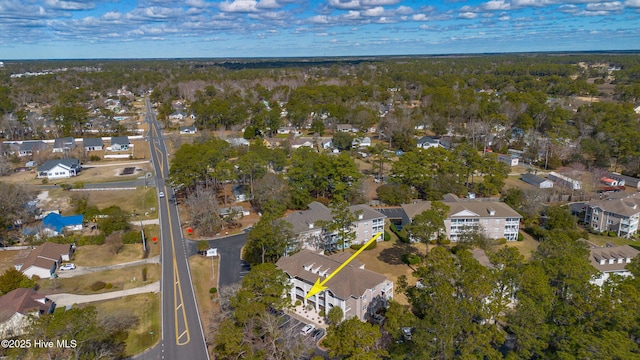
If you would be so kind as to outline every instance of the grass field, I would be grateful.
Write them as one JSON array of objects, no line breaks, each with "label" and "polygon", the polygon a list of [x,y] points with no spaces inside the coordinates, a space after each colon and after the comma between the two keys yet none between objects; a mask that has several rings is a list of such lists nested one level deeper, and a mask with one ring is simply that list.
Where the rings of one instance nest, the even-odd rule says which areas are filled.
[{"label": "grass field", "polygon": [[[142,248],[142,244],[124,244],[122,251],[115,255],[110,251],[107,245],[88,245],[78,247],[71,260],[78,266],[85,266],[92,267],[113,265],[123,263],[144,259]],[[159,251],[158,249],[155,254],[153,254],[155,249],[150,251],[149,257],[156,256]],[[146,237],[150,238],[150,236],[145,232]],[[152,248],[152,244],[148,245]]]},{"label": "grass field", "polygon": [[609,243],[616,245],[632,245],[639,246],[640,242],[619,237],[611,237],[603,235],[596,235],[590,233],[589,236],[588,241],[600,246],[604,246]]},{"label": "grass field", "polygon": [[29,254],[29,250],[6,250],[4,251],[0,251],[0,273],[4,273],[8,269],[14,266],[14,260],[20,256],[25,257]]},{"label": "grass field", "polygon": [[134,328],[130,329],[128,336],[125,342],[126,346],[125,354],[127,357],[139,354],[151,347],[161,338],[160,315],[160,294],[149,293],[143,294],[133,295],[118,299],[92,303],[85,306],[95,306],[99,318],[114,316],[133,316],[138,319],[137,324]]},{"label": "grass field", "polygon": [[193,281],[194,289],[201,321],[205,333],[210,333],[215,330],[212,326],[211,318],[213,313],[218,309],[218,302],[211,301],[218,296],[209,293],[210,288],[215,287],[217,288],[218,276],[217,277],[219,259],[216,257],[213,261],[214,274],[212,278],[212,259],[198,255],[189,258],[189,266]]},{"label": "grass field", "polygon": [[[94,205],[101,209],[114,205],[117,205],[125,211],[131,213],[143,214],[149,211],[149,215],[145,218],[154,218],[158,216],[156,210],[152,211],[149,209],[153,208],[157,209],[157,190],[153,186],[146,189],[140,187],[135,190],[99,191],[91,191],[81,192],[81,194],[88,196],[89,204]],[[70,193],[66,192],[61,196],[69,196]]]},{"label": "grass field", "polygon": [[[54,291],[57,293],[69,293],[81,295],[90,294],[102,293],[138,287],[152,283],[160,279],[160,265],[156,264],[146,264],[137,266],[99,272],[82,275],[70,278],[44,279],[37,280],[41,290],[47,292]],[[102,281],[113,286],[108,289],[106,288],[96,291],[92,291],[90,286],[97,281]],[[143,282],[144,270],[146,267],[146,280]]]}]

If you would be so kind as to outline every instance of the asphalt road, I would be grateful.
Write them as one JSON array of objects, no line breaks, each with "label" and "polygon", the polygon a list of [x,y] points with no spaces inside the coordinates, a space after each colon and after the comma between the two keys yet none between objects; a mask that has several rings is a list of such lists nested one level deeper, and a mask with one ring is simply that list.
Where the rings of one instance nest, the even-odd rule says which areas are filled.
[{"label": "asphalt road", "polygon": [[[220,261],[219,287],[223,287],[239,283],[243,277],[249,270],[249,264],[240,259],[242,246],[246,243],[246,232],[239,234],[221,238],[208,240],[209,248],[217,248]],[[197,241],[189,241],[189,254],[195,254],[197,251]]]},{"label": "asphalt road", "polygon": [[152,349],[136,357],[136,359],[194,359],[199,360],[209,359],[201,323],[198,312],[189,269],[187,261],[188,251],[188,246],[183,238],[176,203],[168,201],[175,196],[172,188],[165,185],[169,172],[168,154],[161,133],[160,126],[157,122],[149,101],[147,101],[147,120],[150,125],[149,140],[151,156],[156,175],[154,179],[159,192],[164,192],[165,196],[159,199],[159,214],[161,233],[160,241],[162,246],[161,251],[162,276],[161,281],[161,309],[162,337],[159,344]]}]

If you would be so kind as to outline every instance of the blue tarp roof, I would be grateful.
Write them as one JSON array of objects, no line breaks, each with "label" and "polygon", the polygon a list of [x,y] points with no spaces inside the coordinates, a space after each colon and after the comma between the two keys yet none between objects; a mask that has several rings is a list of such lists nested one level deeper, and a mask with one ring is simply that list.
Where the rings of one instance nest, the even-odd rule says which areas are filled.
[{"label": "blue tarp roof", "polygon": [[83,215],[64,216],[54,213],[50,213],[42,220],[44,227],[54,230],[59,233],[67,226],[79,225],[83,223]]}]

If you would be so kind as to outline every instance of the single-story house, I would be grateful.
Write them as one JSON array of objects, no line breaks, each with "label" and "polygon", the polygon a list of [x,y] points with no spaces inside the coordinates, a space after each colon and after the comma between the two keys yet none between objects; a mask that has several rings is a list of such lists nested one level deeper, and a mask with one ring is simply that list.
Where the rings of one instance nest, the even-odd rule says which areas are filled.
[{"label": "single-story house", "polygon": [[591,283],[600,286],[613,274],[626,277],[632,275],[630,271],[625,268],[633,259],[637,257],[640,252],[627,244],[622,246],[591,247],[590,252],[590,262],[599,272],[598,276],[591,280]]},{"label": "single-story house", "polygon": [[42,141],[24,141],[19,145],[18,154],[19,157],[30,156],[34,154],[48,149],[48,145]]},{"label": "single-story house", "polygon": [[440,140],[430,136],[423,136],[423,137],[417,140],[417,147],[425,149],[432,148],[442,147],[441,143],[440,145]]},{"label": "single-story house", "polygon": [[280,134],[292,134],[299,135],[300,133],[295,127],[289,126],[285,126],[287,127],[282,127],[277,130],[277,133]]},{"label": "single-story house", "polygon": [[241,206],[231,206],[233,207],[221,208],[220,207],[219,214],[222,217],[232,216],[234,218],[241,218],[242,216],[246,216],[250,215],[250,210],[246,210]]},{"label": "single-story house", "polygon": [[117,137],[111,137],[111,151],[124,151],[129,150],[131,144],[130,143],[128,136],[121,136]]},{"label": "single-story house", "polygon": [[385,276],[366,269],[357,259],[351,262],[329,280],[325,285],[327,289],[307,299],[305,297],[315,282],[326,277],[344,263],[351,254],[347,252],[342,252],[329,256],[324,255],[308,250],[302,250],[292,255],[280,258],[275,265],[288,275],[292,286],[288,295],[292,304],[299,300],[305,308],[309,308],[320,317],[320,313],[327,314],[332,307],[341,307],[345,319],[355,317],[364,321],[370,319],[393,298],[393,283]]},{"label": "single-story house", "polygon": [[83,226],[83,222],[84,218],[82,214],[79,215],[65,216],[55,213],[50,213],[42,219],[43,226],[48,229],[54,231],[59,234],[63,233],[64,230],[77,231],[82,230]]},{"label": "single-story house", "polygon": [[354,132],[354,133],[359,131],[359,129],[350,124],[337,124],[336,126],[336,130],[342,132]]},{"label": "single-story house", "polygon": [[247,201],[247,197],[245,191],[244,193],[244,188],[242,184],[234,186],[233,185],[232,191],[235,198],[237,202],[242,202]]},{"label": "single-story house", "polygon": [[180,110],[178,110],[169,115],[169,119],[172,120],[182,120],[186,118],[187,116],[187,114],[186,114]]},{"label": "single-story house", "polygon": [[352,147],[369,147],[372,145],[371,140],[369,137],[365,137],[361,138],[355,138],[352,142]]},{"label": "single-story house", "polygon": [[180,128],[180,134],[193,134],[197,133],[197,127],[195,126],[183,126],[181,127]]},{"label": "single-story house", "polygon": [[55,303],[44,295],[38,294],[34,289],[18,288],[0,297],[0,338],[6,339],[24,335],[31,324],[33,317],[37,317],[43,314],[51,314],[55,309]]},{"label": "single-story house", "polygon": [[544,189],[551,188],[553,187],[553,183],[552,181],[538,176],[531,173],[526,173],[521,175],[521,179],[525,182],[534,186]]},{"label": "single-story house", "polygon": [[497,160],[506,164],[511,167],[516,166],[519,164],[519,159],[517,156],[508,154],[498,154]]},{"label": "single-story house", "polygon": [[57,267],[61,262],[70,260],[73,250],[71,244],[59,244],[48,242],[46,242],[35,248],[21,264],[17,264],[15,267],[28,277],[37,276],[41,278],[48,278],[53,274],[54,274]]},{"label": "single-story house", "polygon": [[264,144],[267,148],[272,149],[279,148],[282,144],[282,142],[286,139],[276,138],[264,138]]},{"label": "single-story house", "polygon": [[228,138],[224,140],[226,141],[232,146],[250,146],[250,142],[246,139],[242,138]]},{"label": "single-story house", "polygon": [[322,149],[329,149],[333,147],[332,138],[322,138],[320,144]]},{"label": "single-story house", "polygon": [[52,150],[54,153],[59,152],[68,152],[74,150],[76,147],[75,141],[73,137],[67,137],[63,138],[58,138],[54,140],[53,150]]},{"label": "single-story house", "polygon": [[313,148],[313,139],[309,138],[295,138],[297,139],[293,139],[290,141],[291,147],[292,149],[296,149],[302,147],[308,147]]},{"label": "single-story house", "polygon": [[104,148],[104,143],[102,139],[103,138],[83,138],[83,147],[85,151],[102,151]]},{"label": "single-story house", "polygon": [[37,178],[46,178],[50,180],[54,179],[69,178],[73,176],[77,176],[81,170],[81,165],[79,160],[74,158],[67,159],[58,159],[48,160],[42,165],[37,167]]}]

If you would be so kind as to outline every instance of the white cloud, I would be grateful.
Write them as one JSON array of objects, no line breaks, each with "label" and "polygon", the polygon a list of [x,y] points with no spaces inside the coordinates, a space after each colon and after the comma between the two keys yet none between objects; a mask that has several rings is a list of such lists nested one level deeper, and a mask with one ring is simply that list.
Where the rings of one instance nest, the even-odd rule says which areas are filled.
[{"label": "white cloud", "polygon": [[183,10],[175,8],[157,7],[150,7],[148,8],[139,8],[134,10],[127,15],[128,18],[133,19],[139,19],[160,20],[164,20],[172,18],[177,16],[181,14]]},{"label": "white cloud", "polygon": [[490,11],[509,10],[510,8],[510,3],[507,2],[503,0],[493,0],[483,4],[480,6],[482,10],[486,11]]},{"label": "white cloud", "polygon": [[591,11],[619,11],[624,9],[624,8],[623,4],[618,1],[613,1],[615,2],[609,2],[591,3],[586,5],[586,10]]},{"label": "white cloud", "polygon": [[319,24],[328,24],[329,22],[329,17],[325,15],[317,15],[308,19],[308,20],[310,23]]},{"label": "white cloud", "polygon": [[625,6],[632,8],[640,8],[640,0],[629,0],[625,1]]},{"label": "white cloud", "polygon": [[104,14],[103,14],[101,18],[104,20],[111,21],[118,20],[122,18],[122,14],[118,12],[111,11]]},{"label": "white cloud", "polygon": [[400,2],[400,0],[362,0],[362,5],[365,6],[387,6],[394,5]]},{"label": "white cloud", "polygon": [[46,0],[44,5],[51,9],[60,10],[87,10],[95,8],[95,4],[92,2],[70,1],[56,0]]},{"label": "white cloud", "polygon": [[382,16],[385,12],[384,8],[380,6],[370,9],[368,9],[362,12],[363,17],[364,16],[375,17]]},{"label": "white cloud", "polygon": [[261,0],[256,6],[257,8],[262,9],[277,9],[281,7],[281,5],[275,0]]},{"label": "white cloud", "polygon": [[508,21],[510,18],[510,16],[506,15],[504,16],[500,16],[498,19],[498,20],[503,21]]},{"label": "white cloud", "polygon": [[204,8],[208,6],[208,4],[203,0],[186,0],[185,5],[192,7],[200,8]]},{"label": "white cloud", "polygon": [[459,18],[468,19],[473,19],[477,17],[478,15],[477,13],[471,12],[463,12],[458,15]]},{"label": "white cloud", "polygon": [[237,0],[230,2],[226,1],[219,4],[220,10],[226,12],[238,12],[242,13],[257,12],[257,2],[253,0]]}]

